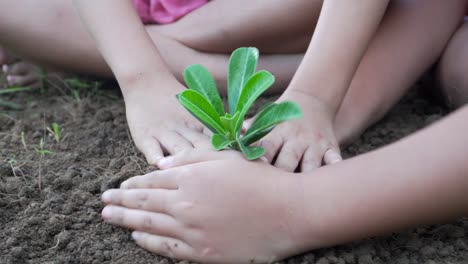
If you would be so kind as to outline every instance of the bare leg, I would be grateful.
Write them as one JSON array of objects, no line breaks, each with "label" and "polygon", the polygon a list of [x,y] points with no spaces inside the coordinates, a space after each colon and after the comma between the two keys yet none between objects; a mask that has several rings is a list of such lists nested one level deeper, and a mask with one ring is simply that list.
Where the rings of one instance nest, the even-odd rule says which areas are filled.
[{"label": "bare leg", "polygon": [[[394,103],[401,97],[424,70],[434,63],[462,16],[464,8],[464,2],[460,0],[443,3],[437,0],[426,1],[393,1],[380,29],[363,60],[359,68],[335,122],[338,138],[341,142],[346,141],[362,132],[368,126],[383,116]],[[236,17],[226,15],[227,11],[237,10],[222,7],[230,2],[213,1],[189,15],[178,22],[167,26],[149,26],[148,30],[173,72],[179,79],[183,68],[192,63],[201,63],[206,65],[215,75],[220,83],[225,83],[226,73],[227,55],[206,53],[197,50],[211,50],[226,53],[236,47],[249,44],[258,46],[269,52],[299,52],[305,48],[311,36],[320,6],[322,1],[307,1],[308,5],[298,1],[290,8],[313,14],[313,18],[307,19],[311,14],[303,14],[304,18],[284,11],[284,1],[270,1],[258,7],[270,10],[274,7],[276,11],[263,17],[257,15],[265,12],[252,13],[239,10]],[[110,71],[95,48],[93,40],[83,29],[70,1],[54,0],[41,1],[24,0],[8,3],[8,8],[0,8],[0,36],[9,36],[1,40],[3,44],[14,47],[19,54],[43,63],[76,71],[107,76],[111,75]],[[278,82],[277,91],[285,88],[301,60],[301,54],[263,56],[259,66],[276,74]],[[283,36],[289,30],[296,33],[296,38],[285,38],[287,45],[283,45]],[[238,21],[250,21],[249,25],[259,25],[252,31],[245,31],[246,26]],[[292,24],[284,23],[287,27],[282,27],[280,23],[294,19],[297,29]],[[34,19],[27,14],[28,10],[35,10]],[[22,24],[17,23],[17,17],[26,17]],[[259,42],[250,41],[260,34]],[[204,30],[194,30],[193,24]],[[446,23],[434,23],[437,19]],[[274,34],[275,30],[284,34]],[[236,2],[236,7],[241,6]]]},{"label": "bare leg", "polygon": [[[378,32],[363,59],[351,84],[346,97],[336,118],[335,125],[337,136],[340,143],[346,143],[358,136],[369,126],[381,118],[408,90],[411,86],[439,57],[451,36],[460,23],[463,16],[465,1],[450,1],[444,2],[436,0],[424,1],[405,1],[399,0],[392,2]],[[440,23],[434,21],[445,21]]]},{"label": "bare leg", "polygon": [[[84,29],[70,1],[50,0],[39,2],[31,0],[25,0],[8,3],[0,3],[0,36],[9,36],[0,39],[1,43],[24,57],[42,64],[73,71],[105,76],[111,76],[111,72],[98,52],[92,39]],[[226,76],[225,72],[228,56],[224,54],[210,54],[198,51],[190,46],[192,40],[195,44],[203,42],[195,39],[183,39],[184,43],[174,39],[173,35],[185,35],[185,24],[201,24],[209,22],[204,16],[197,15],[198,9],[193,14],[174,24],[165,31],[165,26],[147,26],[150,34],[173,73],[181,80],[180,74],[186,66],[195,63],[205,64],[214,74],[220,82],[224,83]],[[260,67],[272,71],[276,76],[278,81],[276,87],[285,87],[301,60],[301,55],[272,55],[261,58]],[[219,25],[215,23],[195,37],[202,39],[206,36],[213,36],[224,29],[225,24]],[[226,41],[222,42],[209,42],[205,43],[210,50],[209,43],[213,43],[213,49],[217,49],[225,43],[229,43],[234,47],[243,46],[242,39],[236,42]],[[236,25],[233,20],[252,21],[248,17],[238,18],[244,13],[238,12],[237,17],[227,16],[225,23]],[[206,6],[211,9],[222,7],[226,3],[215,1]],[[18,23],[17,17],[24,17],[23,23]],[[227,53],[232,50],[228,46],[223,52]],[[277,10],[281,10],[280,2],[277,1]],[[29,10],[34,10],[34,16],[29,15]],[[253,12],[245,15],[257,17]],[[232,34],[237,34],[238,30],[234,29]],[[268,19],[273,20],[270,14]],[[236,39],[234,35],[230,38]],[[236,8],[239,3],[235,3]],[[231,7],[231,11],[236,9]],[[271,42],[262,40],[267,43]],[[37,50],[41,50],[40,54]]]},{"label": "bare leg", "polygon": [[468,70],[468,22],[465,22],[458,30],[452,38],[443,54],[436,71],[437,78],[439,82],[442,98],[450,108],[458,108],[467,103],[468,101],[468,78],[467,74]]}]

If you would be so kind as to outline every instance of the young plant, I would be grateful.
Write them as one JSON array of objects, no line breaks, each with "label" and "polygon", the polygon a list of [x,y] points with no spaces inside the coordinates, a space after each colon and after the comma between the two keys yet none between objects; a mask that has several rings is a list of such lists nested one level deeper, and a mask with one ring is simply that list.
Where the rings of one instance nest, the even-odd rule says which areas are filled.
[{"label": "young plant", "polygon": [[41,158],[45,156],[46,155],[54,154],[54,152],[49,150],[45,148],[45,143],[43,138],[41,138],[39,143],[39,147],[34,147],[34,148],[36,152],[37,153],[41,155]]},{"label": "young plant", "polygon": [[53,135],[57,143],[60,143],[61,137],[61,131],[58,124],[54,122],[52,125],[52,128],[48,127],[47,129],[50,134]]},{"label": "young plant", "polygon": [[274,82],[274,76],[266,70],[256,71],[259,54],[257,48],[239,48],[233,52],[230,58],[228,70],[228,112],[225,112],[222,100],[216,87],[215,81],[207,69],[198,64],[192,65],[185,69],[184,74],[185,82],[189,89],[177,95],[178,100],[188,111],[214,133],[211,138],[212,145],[217,151],[228,148],[241,151],[248,160],[255,160],[264,155],[265,151],[262,147],[252,145],[270,132],[277,125],[285,121],[302,117],[302,112],[299,106],[293,102],[271,103],[258,113],[250,128],[242,135],[242,126],[247,113],[258,97],[266,91]]}]

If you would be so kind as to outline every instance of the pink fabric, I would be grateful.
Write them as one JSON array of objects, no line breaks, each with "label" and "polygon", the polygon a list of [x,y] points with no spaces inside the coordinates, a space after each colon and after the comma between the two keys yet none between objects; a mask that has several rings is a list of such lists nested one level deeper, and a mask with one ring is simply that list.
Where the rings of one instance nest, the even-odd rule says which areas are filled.
[{"label": "pink fabric", "polygon": [[134,5],[140,17],[145,24],[149,24],[153,23],[164,24],[170,23],[175,21],[192,11],[207,3],[209,0],[134,0]]}]

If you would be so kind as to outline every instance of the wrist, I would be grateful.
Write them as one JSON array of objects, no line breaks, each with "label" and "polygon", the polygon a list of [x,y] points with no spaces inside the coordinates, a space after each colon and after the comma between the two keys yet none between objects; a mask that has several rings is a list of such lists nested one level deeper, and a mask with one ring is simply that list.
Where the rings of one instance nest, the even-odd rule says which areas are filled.
[{"label": "wrist", "polygon": [[148,93],[152,93],[156,92],[159,94],[171,94],[175,96],[177,93],[181,92],[184,88],[176,79],[173,75],[167,73],[149,72],[134,72],[117,78],[120,87],[124,98],[128,97],[134,94]]},{"label": "wrist", "polygon": [[281,96],[277,101],[280,102],[287,101],[291,101],[297,103],[303,109],[308,109],[309,111],[313,111],[314,115],[319,115],[323,116],[331,121],[332,123],[335,118],[337,111],[334,107],[327,102],[318,97],[317,97],[310,93],[295,89],[287,89]]}]

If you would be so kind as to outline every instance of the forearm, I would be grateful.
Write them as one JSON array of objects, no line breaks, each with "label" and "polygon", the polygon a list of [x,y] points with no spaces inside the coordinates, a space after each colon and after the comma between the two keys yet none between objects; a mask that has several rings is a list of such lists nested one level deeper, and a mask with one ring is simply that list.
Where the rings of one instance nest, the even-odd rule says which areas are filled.
[{"label": "forearm", "polygon": [[123,1],[103,0],[99,1],[85,0],[74,0],[75,5],[84,24],[95,40],[98,48],[124,90],[134,87],[134,84],[141,83],[149,84],[156,76],[161,79],[165,78],[170,79],[176,79],[171,74],[153,42],[148,34],[129,0]]},{"label": "forearm", "polygon": [[305,177],[303,186],[309,186],[306,207],[308,211],[306,218],[309,223],[319,222],[321,226],[321,246],[329,245],[381,234],[417,225],[432,224],[457,218],[468,214],[468,142],[466,132],[468,128],[468,106],[445,120],[399,142],[371,153],[362,155],[339,164],[321,169],[312,177]]},{"label": "forearm", "polygon": [[389,0],[381,0],[339,1],[325,0],[316,29],[306,54],[293,79],[288,90],[310,94],[331,108],[332,112],[336,112],[344,97],[354,74],[367,47],[383,16]]}]

